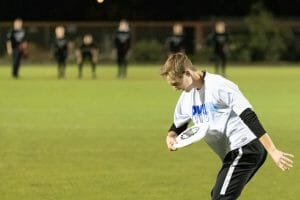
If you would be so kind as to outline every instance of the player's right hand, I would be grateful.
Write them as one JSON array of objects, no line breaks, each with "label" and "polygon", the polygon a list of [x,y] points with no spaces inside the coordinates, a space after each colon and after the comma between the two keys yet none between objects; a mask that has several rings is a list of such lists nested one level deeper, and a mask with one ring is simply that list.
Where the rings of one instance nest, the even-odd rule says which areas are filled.
[{"label": "player's right hand", "polygon": [[166,140],[167,148],[171,151],[175,151],[176,149],[173,145],[177,143],[176,140],[176,136],[178,135],[174,132],[169,132],[166,138]]}]

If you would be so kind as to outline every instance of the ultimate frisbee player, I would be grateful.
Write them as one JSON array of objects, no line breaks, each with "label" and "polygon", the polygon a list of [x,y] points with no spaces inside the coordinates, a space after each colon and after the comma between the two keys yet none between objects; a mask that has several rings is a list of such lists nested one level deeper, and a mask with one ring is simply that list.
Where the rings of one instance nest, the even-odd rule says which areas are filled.
[{"label": "ultimate frisbee player", "polygon": [[241,92],[236,84],[218,75],[196,70],[187,56],[182,53],[177,53],[169,56],[161,70],[161,74],[167,81],[172,86],[176,89],[183,91],[177,103],[174,114],[174,121],[167,135],[166,140],[168,149],[175,150],[176,137],[187,128],[189,121],[200,125],[204,123],[209,125],[208,131],[203,139],[221,159],[223,164],[217,176],[216,181],[211,193],[212,200],[234,200],[239,197],[245,185],[247,184],[264,162],[268,153],[279,168],[284,171],[293,167],[293,155],[281,151],[277,149],[259,121],[251,105]]},{"label": "ultimate frisbee player", "polygon": [[26,32],[24,28],[23,27],[23,20],[18,18],[14,20],[13,25],[13,30],[9,31],[7,35],[7,44],[6,42],[7,51],[8,55],[12,55],[13,60],[12,69],[12,74],[13,78],[17,79],[19,76],[19,71],[22,57],[26,57],[27,55],[28,45],[26,37]]},{"label": "ultimate frisbee player", "polygon": [[65,35],[65,28],[62,26],[57,26],[55,29],[54,51],[54,56],[57,62],[58,70],[58,78],[61,79],[65,78],[66,64],[66,62],[68,54],[68,42],[69,42]]},{"label": "ultimate frisbee player", "polygon": [[169,50],[169,54],[183,52],[181,53],[185,52],[185,43],[184,39],[183,28],[182,24],[178,23],[177,23],[173,25],[173,32],[172,36],[171,36],[167,39],[167,43]]},{"label": "ultimate frisbee player", "polygon": [[121,20],[119,23],[118,29],[116,33],[115,40],[115,46],[117,50],[117,54],[118,74],[118,78],[120,78],[122,79],[127,77],[127,64],[128,66],[127,57],[128,53],[130,49],[131,43],[131,33],[128,21],[124,20]]},{"label": "ultimate frisbee player", "polygon": [[96,78],[96,69],[97,55],[98,53],[96,45],[94,42],[93,36],[90,34],[86,34],[83,38],[82,45],[81,43],[80,48],[77,52],[76,55],[79,72],[78,70],[78,78],[82,78],[82,71],[83,65],[85,61],[89,61],[91,65],[92,71],[92,77],[95,78]]},{"label": "ultimate frisbee player", "polygon": [[219,74],[223,75],[225,78],[226,74],[226,60],[228,51],[229,35],[227,31],[226,33],[226,29],[225,22],[221,21],[220,21],[215,24],[215,32],[212,39],[214,44],[214,53],[215,71],[218,75]]}]

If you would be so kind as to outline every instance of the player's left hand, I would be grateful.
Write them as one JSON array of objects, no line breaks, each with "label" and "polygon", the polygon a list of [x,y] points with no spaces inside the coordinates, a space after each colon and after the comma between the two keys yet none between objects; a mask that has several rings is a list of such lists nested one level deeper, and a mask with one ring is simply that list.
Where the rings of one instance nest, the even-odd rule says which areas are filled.
[{"label": "player's left hand", "polygon": [[289,169],[293,167],[293,162],[292,158],[294,158],[294,155],[280,151],[281,150],[274,150],[271,154],[271,156],[273,160],[279,168],[283,171],[289,170]]},{"label": "player's left hand", "polygon": [[28,43],[26,42],[22,42],[19,47],[19,49],[23,57],[26,58],[28,57]]}]

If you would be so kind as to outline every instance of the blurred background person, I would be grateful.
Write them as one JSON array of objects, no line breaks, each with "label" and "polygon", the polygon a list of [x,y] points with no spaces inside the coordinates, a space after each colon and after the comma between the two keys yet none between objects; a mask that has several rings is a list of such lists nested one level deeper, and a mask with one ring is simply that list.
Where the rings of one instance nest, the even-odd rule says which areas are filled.
[{"label": "blurred background person", "polygon": [[54,56],[57,62],[58,66],[58,79],[65,78],[66,62],[66,61],[68,54],[68,40],[65,35],[65,28],[62,26],[57,26],[55,29],[54,51]]},{"label": "blurred background person", "polygon": [[94,42],[93,36],[90,34],[85,34],[83,38],[82,44],[81,44],[79,49],[76,53],[76,57],[78,66],[78,78],[82,78],[82,70],[84,62],[86,61],[90,62],[92,69],[92,78],[96,78],[96,69],[97,57],[98,51],[96,46]]},{"label": "blurred background person", "polygon": [[229,40],[229,36],[227,32],[226,31],[226,26],[224,21],[217,21],[219,22],[216,22],[214,29],[215,27],[214,33],[212,37],[212,41],[214,46],[214,53],[215,71],[218,75],[219,74],[223,75],[225,78],[226,74],[226,65],[227,55],[229,48],[229,44],[228,46]]},{"label": "blurred background person", "polygon": [[8,32],[6,46],[8,55],[12,56],[12,74],[13,78],[18,78],[19,76],[19,71],[21,60],[22,57],[26,57],[28,54],[28,45],[26,37],[26,32],[24,28],[23,27],[23,20],[18,18],[14,20],[13,24],[13,28],[12,30]]},{"label": "blurred background person", "polygon": [[169,54],[177,53],[180,52],[184,53],[185,51],[185,44],[183,31],[183,27],[181,23],[177,23],[173,25],[173,30],[172,34],[167,40],[167,42]]},{"label": "blurred background person", "polygon": [[117,54],[118,74],[118,78],[126,78],[127,74],[127,55],[130,48],[131,42],[131,36],[129,24],[126,20],[121,20],[119,24],[115,39],[115,46],[117,50]]}]

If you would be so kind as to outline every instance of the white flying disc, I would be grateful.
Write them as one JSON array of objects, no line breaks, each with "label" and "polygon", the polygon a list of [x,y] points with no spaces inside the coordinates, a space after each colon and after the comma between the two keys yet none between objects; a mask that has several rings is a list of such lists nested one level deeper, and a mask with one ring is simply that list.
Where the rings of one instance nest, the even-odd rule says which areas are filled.
[{"label": "white flying disc", "polygon": [[205,124],[195,125],[187,129],[179,135],[176,138],[176,142],[173,146],[175,149],[184,147],[192,144],[201,140],[206,134],[208,130],[209,126],[207,123],[203,123]]}]

